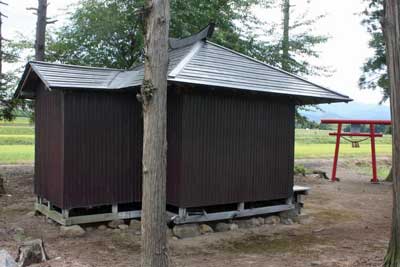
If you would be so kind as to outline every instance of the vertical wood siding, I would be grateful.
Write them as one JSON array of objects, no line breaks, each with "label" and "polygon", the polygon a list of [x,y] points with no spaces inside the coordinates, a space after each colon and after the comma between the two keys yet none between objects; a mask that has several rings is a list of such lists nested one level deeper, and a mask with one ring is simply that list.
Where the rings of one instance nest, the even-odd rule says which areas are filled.
[{"label": "vertical wood siding", "polygon": [[68,208],[132,202],[141,200],[141,177],[142,137],[142,121],[140,104],[133,93],[69,92],[65,92],[65,187],[64,192],[65,198],[64,207]]},{"label": "vertical wood siding", "polygon": [[[288,100],[282,101],[272,97],[212,93],[180,93],[170,90],[168,97],[168,112],[167,137],[168,143],[167,204],[181,207],[193,207],[235,203],[245,201],[262,201],[286,198],[292,194],[294,151],[294,104]],[[85,92],[80,91],[50,92],[39,90],[37,101],[35,192],[51,201],[61,208],[72,208],[141,201],[141,166],[143,129],[140,103],[136,99],[135,93]]]},{"label": "vertical wood siding", "polygon": [[49,92],[44,89],[43,85],[39,85],[36,92],[35,129],[35,163],[34,186],[35,194],[49,200],[58,206],[62,206],[63,202],[63,121],[62,116],[63,93],[59,91],[53,92]]},{"label": "vertical wood siding", "polygon": [[180,207],[191,207],[234,203],[244,201],[261,201],[287,198],[292,194],[293,178],[294,138],[294,105],[288,102],[282,102],[264,96],[235,96],[212,94],[190,94],[184,96],[183,102],[182,141],[182,169],[180,197]]}]

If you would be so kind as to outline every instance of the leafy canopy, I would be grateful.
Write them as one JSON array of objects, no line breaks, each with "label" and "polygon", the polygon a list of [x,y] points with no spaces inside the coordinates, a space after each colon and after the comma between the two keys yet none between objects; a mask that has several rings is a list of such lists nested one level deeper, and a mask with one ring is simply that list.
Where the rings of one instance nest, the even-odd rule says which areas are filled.
[{"label": "leafy canopy", "polygon": [[[48,60],[65,63],[122,68],[128,68],[137,63],[142,61],[143,35],[143,11],[144,0],[82,0],[71,15],[69,23],[56,32],[48,45]],[[256,48],[252,44],[254,37],[246,30],[250,25],[259,21],[251,14],[251,7],[256,4],[266,6],[270,0],[207,0],[203,1],[185,0],[171,0],[171,17],[170,36],[175,37],[184,37],[200,30],[210,22],[216,22],[217,28],[213,41],[241,52],[248,52]]]},{"label": "leafy canopy", "polygon": [[[311,34],[310,28],[320,17],[309,19],[302,15],[291,22],[290,51],[290,59],[282,59],[282,45],[281,24],[267,23],[262,21],[254,12],[256,8],[268,10],[273,5],[283,0],[171,0],[171,14],[170,37],[185,37],[197,32],[211,22],[216,23],[216,29],[211,41],[266,62],[275,66],[281,66],[282,60],[288,60],[291,67],[289,71],[298,74],[317,74],[326,70],[322,68],[309,64],[308,57],[318,57],[318,53],[315,49],[316,45],[326,42],[327,37]],[[142,61],[143,35],[143,11],[144,0],[81,0],[70,15],[70,21],[53,35],[48,42],[47,60],[65,63],[120,68],[128,68]]]},{"label": "leafy canopy", "polygon": [[366,8],[362,13],[363,17],[362,23],[370,34],[372,36],[368,46],[373,49],[374,53],[364,64],[362,68],[363,73],[359,80],[359,86],[363,89],[374,89],[381,90],[383,95],[381,102],[385,102],[390,97],[389,84],[386,61],[386,49],[382,25],[382,21],[384,13],[383,6],[384,0],[365,0],[368,4]]}]

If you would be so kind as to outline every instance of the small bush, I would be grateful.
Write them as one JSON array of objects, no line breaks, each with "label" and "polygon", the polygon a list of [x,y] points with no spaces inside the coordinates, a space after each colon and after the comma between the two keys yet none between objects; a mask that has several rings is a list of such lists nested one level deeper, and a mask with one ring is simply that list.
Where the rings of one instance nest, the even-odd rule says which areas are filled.
[{"label": "small bush", "polygon": [[307,172],[307,169],[303,166],[305,165],[295,165],[294,168],[294,174],[296,175],[300,175],[305,176]]}]

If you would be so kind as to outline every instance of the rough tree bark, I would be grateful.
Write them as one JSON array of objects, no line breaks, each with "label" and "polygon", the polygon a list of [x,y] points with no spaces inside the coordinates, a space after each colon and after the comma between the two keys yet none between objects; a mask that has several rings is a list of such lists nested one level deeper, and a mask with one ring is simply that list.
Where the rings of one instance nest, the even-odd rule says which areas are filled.
[{"label": "rough tree bark", "polygon": [[47,22],[47,0],[38,0],[37,17],[36,33],[35,48],[35,60],[40,61],[45,61],[45,38]]},{"label": "rough tree bark", "polygon": [[289,30],[290,24],[289,26],[290,20],[290,0],[283,0],[282,8],[283,16],[283,28],[282,49],[282,60],[281,65],[282,69],[286,71],[290,71],[289,62],[289,56],[290,58],[289,51],[290,47],[289,40]]},{"label": "rough tree bark", "polygon": [[400,0],[385,0],[384,4],[385,8],[384,27],[384,31],[387,49],[387,58],[389,77],[390,81],[391,101],[393,147],[392,156],[393,192],[393,203],[392,224],[391,237],[388,249],[384,261],[384,267],[400,267],[400,228],[399,230],[400,217],[400,146],[400,65]]},{"label": "rough tree bark", "polygon": [[[8,17],[1,12],[0,13],[0,86],[3,86],[3,73],[2,69],[3,57],[4,52],[3,51],[3,42],[4,38],[2,34],[2,31],[3,17]],[[0,5],[8,5],[6,2],[0,1]]]},{"label": "rough tree bark", "polygon": [[140,94],[138,98],[142,101],[143,109],[143,157],[142,161],[143,173],[142,221],[142,266],[145,267],[168,267],[166,229],[166,171],[167,141],[166,136],[167,114],[167,79],[168,57],[168,37],[170,16],[169,13],[169,0],[147,0],[145,4],[145,52],[144,79]]}]

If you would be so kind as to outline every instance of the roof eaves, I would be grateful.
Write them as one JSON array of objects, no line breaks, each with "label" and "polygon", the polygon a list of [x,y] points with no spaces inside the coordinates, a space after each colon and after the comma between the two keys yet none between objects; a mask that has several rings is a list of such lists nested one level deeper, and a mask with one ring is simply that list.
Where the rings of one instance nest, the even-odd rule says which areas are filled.
[{"label": "roof eaves", "polygon": [[51,62],[37,61],[29,61],[28,64],[33,64],[48,65],[64,67],[69,67],[81,69],[101,70],[122,71],[122,69],[112,68],[101,67],[85,66],[81,65],[65,64],[55,63]]},{"label": "roof eaves", "polygon": [[262,61],[253,58],[233,50],[223,46],[217,44],[207,40],[205,42],[225,50],[229,51],[233,53],[264,65],[275,70],[286,74],[293,77],[301,80],[308,83],[325,90],[328,91],[345,99],[348,99],[348,101],[353,101],[346,95],[344,95],[332,90],[317,84],[309,81],[301,77],[291,73],[278,68],[270,65]]},{"label": "roof eaves", "polygon": [[[320,96],[316,97],[308,94],[304,94],[300,92],[294,92],[290,93],[284,92],[277,90],[258,90],[252,89],[248,87],[242,86],[236,86],[232,87],[228,87],[232,89],[237,89],[251,91],[256,91],[262,93],[271,94],[284,95],[288,95],[296,97],[302,97],[318,99],[325,99],[324,103],[333,102],[351,102],[352,100],[351,98],[339,96],[337,97]],[[229,88],[220,84],[211,82],[200,82],[177,77],[179,78],[169,79],[170,82],[184,83],[196,85],[205,85],[218,87],[225,88]]]},{"label": "roof eaves", "polygon": [[48,82],[41,73],[40,70],[38,70],[34,63],[36,62],[30,62],[28,63],[32,69],[38,76],[44,84],[49,91],[51,91],[51,88]]}]

